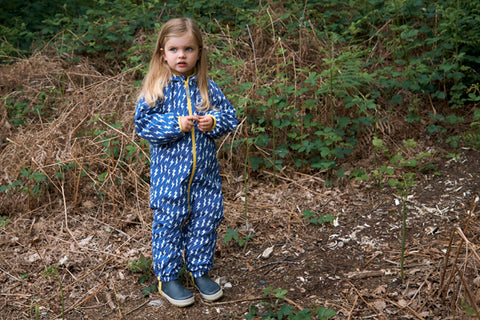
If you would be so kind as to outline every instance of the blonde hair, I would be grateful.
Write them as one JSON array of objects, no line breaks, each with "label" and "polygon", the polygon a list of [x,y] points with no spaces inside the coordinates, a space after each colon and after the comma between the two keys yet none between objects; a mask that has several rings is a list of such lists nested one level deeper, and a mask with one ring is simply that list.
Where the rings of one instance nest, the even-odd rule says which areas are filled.
[{"label": "blonde hair", "polygon": [[164,48],[168,37],[180,37],[188,33],[193,36],[200,50],[200,58],[196,65],[198,85],[203,104],[199,109],[204,111],[210,109],[210,101],[208,91],[208,83],[207,76],[208,70],[206,54],[200,29],[190,18],[176,18],[167,21],[160,31],[157,39],[156,46],[151,59],[148,72],[144,80],[142,89],[140,94],[144,96],[146,101],[150,106],[154,105],[155,101],[164,99],[164,89],[171,79],[172,73],[168,65],[163,56]]}]

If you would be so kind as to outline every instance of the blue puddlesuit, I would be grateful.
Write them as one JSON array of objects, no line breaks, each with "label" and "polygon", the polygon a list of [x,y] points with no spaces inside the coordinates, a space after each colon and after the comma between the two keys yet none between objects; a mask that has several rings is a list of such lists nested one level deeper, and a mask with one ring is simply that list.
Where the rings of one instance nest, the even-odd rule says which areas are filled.
[{"label": "blue puddlesuit", "polygon": [[[221,188],[221,181],[217,159],[215,139],[235,129],[238,122],[233,107],[222,93],[217,84],[209,80],[209,95],[212,108],[206,112],[197,111],[195,106],[200,105],[202,100],[198,87],[196,75],[188,77],[174,75],[164,90],[164,100],[155,102],[154,106],[149,106],[142,96],[137,103],[135,117],[135,126],[137,134],[149,142],[151,150],[151,183],[150,206],[154,211],[154,219],[152,229],[152,242],[154,271],[162,282],[175,280],[182,265],[182,254],[184,250],[187,269],[196,278],[208,272],[212,267],[217,235],[216,231],[223,218],[223,198]],[[210,132],[202,132],[196,128],[188,133],[183,133],[180,128],[179,116],[195,115],[211,115],[214,119],[214,126]]]}]

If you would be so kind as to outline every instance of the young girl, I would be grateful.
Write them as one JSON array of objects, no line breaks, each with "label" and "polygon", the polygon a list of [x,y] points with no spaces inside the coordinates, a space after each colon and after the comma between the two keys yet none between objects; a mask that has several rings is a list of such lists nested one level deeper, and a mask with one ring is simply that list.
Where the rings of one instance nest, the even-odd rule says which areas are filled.
[{"label": "young girl", "polygon": [[207,58],[200,30],[189,18],[170,19],[160,31],[150,64],[136,108],[135,119],[136,133],[151,144],[151,183],[150,206],[155,213],[152,228],[152,241],[154,270],[159,280],[159,291],[168,301],[177,306],[186,306],[194,303],[194,295],[177,278],[184,261],[196,287],[204,299],[214,301],[223,295],[221,287],[207,275],[212,267],[217,235],[216,230],[223,218],[223,200],[219,170],[216,154],[215,139],[235,129],[238,122],[233,107],[222,93],[217,84],[207,78]]}]

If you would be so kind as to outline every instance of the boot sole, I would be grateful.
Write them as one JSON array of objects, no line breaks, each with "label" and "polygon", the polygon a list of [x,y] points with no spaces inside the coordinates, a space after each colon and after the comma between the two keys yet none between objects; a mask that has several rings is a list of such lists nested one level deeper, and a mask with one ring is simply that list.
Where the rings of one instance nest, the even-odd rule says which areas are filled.
[{"label": "boot sole", "polygon": [[162,291],[161,290],[161,295],[172,304],[175,306],[180,307],[186,307],[192,305],[194,302],[194,298],[193,296],[189,298],[178,300],[180,299],[175,299],[169,296]]},{"label": "boot sole", "polygon": [[[223,296],[223,291],[220,287],[220,290],[212,294],[205,294],[203,293],[199,290],[201,297],[205,300],[209,301],[213,301],[217,300]],[[198,290],[198,287],[197,288]]]}]

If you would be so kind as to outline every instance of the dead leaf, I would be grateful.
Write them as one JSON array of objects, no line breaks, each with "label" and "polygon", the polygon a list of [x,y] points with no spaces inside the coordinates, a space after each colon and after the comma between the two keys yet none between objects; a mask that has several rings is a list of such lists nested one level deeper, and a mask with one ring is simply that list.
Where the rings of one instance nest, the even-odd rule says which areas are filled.
[{"label": "dead leaf", "polygon": [[386,292],[387,285],[382,285],[378,286],[374,291],[374,294],[378,295],[383,294]]},{"label": "dead leaf", "polygon": [[381,312],[382,311],[386,308],[386,302],[383,300],[379,300],[381,299],[374,301],[373,304],[376,309]]},{"label": "dead leaf", "polygon": [[408,302],[406,300],[402,299],[401,298],[398,302],[398,305],[401,305],[399,306],[404,307],[408,305]]}]

